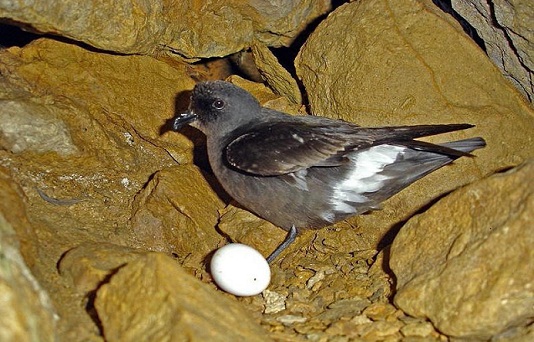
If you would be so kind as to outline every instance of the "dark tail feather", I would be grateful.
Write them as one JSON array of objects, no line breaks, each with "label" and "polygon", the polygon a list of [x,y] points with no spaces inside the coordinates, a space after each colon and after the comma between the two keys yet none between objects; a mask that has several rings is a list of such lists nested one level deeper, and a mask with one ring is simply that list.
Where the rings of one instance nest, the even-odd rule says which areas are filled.
[{"label": "dark tail feather", "polygon": [[439,145],[456,151],[460,151],[466,154],[466,155],[470,155],[470,152],[474,151],[474,150],[482,148],[486,146],[486,143],[484,139],[480,137],[477,137],[445,143]]},{"label": "dark tail feather", "polygon": [[473,156],[469,153],[472,151],[483,147],[486,145],[484,139],[477,137],[476,138],[472,138],[456,141],[440,144],[434,144],[422,141],[414,140],[405,143],[405,145],[415,150],[419,151],[435,153],[447,156],[454,159],[464,156]]},{"label": "dark tail feather", "polygon": [[446,133],[471,128],[475,126],[471,124],[439,124],[435,125],[426,125],[404,126],[392,126],[377,128],[371,128],[372,131],[381,132],[380,136],[384,137],[385,139],[404,140],[410,140],[418,138]]}]

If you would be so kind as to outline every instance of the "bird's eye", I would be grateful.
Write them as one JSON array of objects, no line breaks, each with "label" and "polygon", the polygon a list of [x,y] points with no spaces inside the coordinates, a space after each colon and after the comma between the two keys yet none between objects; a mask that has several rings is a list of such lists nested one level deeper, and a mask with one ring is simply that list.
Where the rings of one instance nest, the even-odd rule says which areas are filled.
[{"label": "bird's eye", "polygon": [[220,110],[224,108],[225,104],[225,102],[224,101],[220,99],[216,99],[212,104],[212,106],[216,109]]}]

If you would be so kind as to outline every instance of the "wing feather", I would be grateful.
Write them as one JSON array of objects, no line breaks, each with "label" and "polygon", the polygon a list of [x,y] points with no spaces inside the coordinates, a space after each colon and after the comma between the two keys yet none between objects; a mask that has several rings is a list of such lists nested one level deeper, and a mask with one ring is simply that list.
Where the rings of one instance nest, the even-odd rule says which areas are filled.
[{"label": "wing feather", "polygon": [[273,176],[286,174],[313,167],[338,166],[347,162],[346,153],[382,144],[394,144],[441,154],[452,154],[458,156],[465,153],[441,146],[413,140],[420,137],[448,132],[472,127],[466,124],[450,125],[430,125],[368,128],[364,128],[349,124],[322,118],[316,122],[311,118],[307,120],[301,118],[297,120],[276,122],[265,122],[240,135],[228,144],[225,150],[228,163],[236,169],[252,174],[264,176]]}]

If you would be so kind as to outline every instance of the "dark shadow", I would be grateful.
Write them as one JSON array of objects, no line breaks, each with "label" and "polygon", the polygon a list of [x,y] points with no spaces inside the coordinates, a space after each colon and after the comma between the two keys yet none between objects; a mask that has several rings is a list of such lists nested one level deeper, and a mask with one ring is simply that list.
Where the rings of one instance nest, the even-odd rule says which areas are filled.
[{"label": "dark shadow", "polygon": [[294,63],[297,55],[302,47],[309,37],[317,27],[329,14],[342,5],[349,1],[344,0],[331,0],[332,9],[328,12],[316,18],[311,22],[307,26],[294,40],[289,47],[271,48],[270,49],[277,58],[279,63],[287,70],[296,81],[302,96],[303,104],[307,107],[309,106],[309,102],[305,88],[301,81],[297,75]]},{"label": "dark shadow", "polygon": [[[178,93],[175,97],[174,101],[175,111],[174,109],[175,116],[185,112],[188,108],[192,91],[190,90],[186,90]],[[162,135],[168,132],[174,131],[173,126],[174,121],[174,117],[166,120],[164,124],[159,128],[159,134]],[[184,129],[193,129],[188,126],[183,128]],[[182,130],[180,131],[182,134]]]},{"label": "dark shadow", "polygon": [[520,165],[507,165],[509,166],[504,166],[494,171],[494,174],[498,174],[505,173],[515,168]]},{"label": "dark shadow", "polygon": [[[210,265],[214,254],[217,252],[218,248],[206,255],[202,261],[202,265],[207,271],[210,275],[212,274]],[[230,242],[230,240],[227,241]]]},{"label": "dark shadow", "polygon": [[278,60],[283,67],[290,72],[293,77],[297,80],[296,72],[294,64],[295,59],[301,48],[313,32],[317,27],[329,14],[335,10],[340,6],[348,1],[337,0],[333,0],[332,3],[332,10],[316,18],[311,22],[307,26],[293,41],[288,47],[271,48],[271,50]]},{"label": "dark shadow", "polygon": [[29,31],[32,28],[23,29],[21,24],[15,25],[15,23],[8,20],[2,19],[0,22],[0,46],[5,48],[14,47],[12,46],[22,47],[35,40],[43,36],[42,35]]},{"label": "dark shadow", "polygon": [[125,263],[110,271],[94,290],[88,292],[86,296],[87,302],[85,306],[85,309],[91,319],[95,324],[99,330],[101,336],[105,337],[105,333],[103,325],[101,320],[98,315],[98,312],[95,306],[95,302],[98,290],[104,285],[110,282],[111,278],[123,267],[127,264]]},{"label": "dark shadow", "polygon": [[485,52],[487,52],[485,42],[480,36],[475,28],[458,13],[454,9],[452,5],[451,0],[432,0],[434,4],[446,13],[452,16],[455,20],[459,22],[463,29],[465,33],[469,35],[476,44]]},{"label": "dark shadow", "polygon": [[[203,176],[213,190],[222,201],[227,205],[231,203],[234,204],[231,196],[227,193],[219,182],[216,178],[211,170],[211,166],[208,171],[203,169],[198,165],[196,160],[194,160],[195,165],[199,166],[201,172]],[[206,158],[207,153],[204,153],[202,157]],[[222,235],[226,238],[225,234],[221,232],[218,232]],[[207,164],[209,165],[209,161]]]},{"label": "dark shadow", "polygon": [[393,300],[397,285],[398,280],[397,280],[396,276],[390,267],[391,248],[391,245],[387,245],[389,246],[384,247],[382,251],[381,252],[383,253],[383,257],[382,264],[380,265],[383,271],[390,276],[391,280],[390,289],[392,295],[389,297],[389,301],[393,304]]},{"label": "dark shadow", "polygon": [[139,190],[134,196],[134,201],[136,201],[137,197],[138,196],[144,191],[154,178],[158,172],[161,172],[158,170],[149,175],[147,179]]}]

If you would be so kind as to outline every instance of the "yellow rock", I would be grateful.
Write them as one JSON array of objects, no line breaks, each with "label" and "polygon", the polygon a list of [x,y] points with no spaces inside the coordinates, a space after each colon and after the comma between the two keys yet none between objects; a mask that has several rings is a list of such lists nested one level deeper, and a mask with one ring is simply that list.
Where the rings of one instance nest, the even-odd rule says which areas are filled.
[{"label": "yellow rock", "polygon": [[208,254],[224,244],[224,238],[216,232],[216,227],[218,220],[218,210],[223,208],[224,204],[216,195],[197,167],[193,165],[184,165],[165,169],[156,173],[144,189],[136,196],[131,217],[134,245],[149,250],[173,253],[181,260],[188,259],[188,264],[195,265],[199,268]]},{"label": "yellow rock", "polygon": [[322,21],[303,46],[295,62],[297,72],[307,91],[311,109],[314,114],[343,119],[364,126],[377,126],[452,123],[472,123],[476,128],[427,139],[434,142],[480,136],[487,140],[487,147],[475,152],[475,158],[463,158],[423,178],[384,203],[382,210],[348,220],[369,238],[371,248],[381,241],[386,245],[392,239],[384,235],[388,232],[394,233],[402,222],[440,196],[458,187],[501,169],[516,165],[533,156],[532,139],[534,135],[534,111],[520,94],[502,75],[483,52],[463,31],[459,24],[428,0],[373,1],[363,0],[342,5]]},{"label": "yellow rock", "polygon": [[270,340],[263,329],[251,319],[250,315],[238,302],[232,301],[184,271],[174,260],[162,254],[153,253],[140,257],[123,267],[104,285],[98,291],[95,305],[107,341],[266,341]]},{"label": "yellow rock", "polygon": [[497,174],[459,189],[433,205],[427,212],[413,218],[403,227],[392,245],[390,264],[397,278],[397,291],[394,304],[412,316],[429,318],[437,329],[447,335],[465,339],[486,340],[498,335],[511,335],[520,331],[515,328],[527,327],[531,324],[534,311],[534,210],[534,162],[532,161],[506,172]]},{"label": "yellow rock", "polygon": [[257,1],[245,2],[238,0],[195,1],[149,0],[140,0],[133,3],[128,0],[89,3],[78,0],[48,1],[36,3],[24,1],[0,5],[0,17],[11,19],[15,22],[25,24],[41,32],[59,35],[83,42],[102,50],[130,54],[152,54],[163,52],[191,59],[229,55],[251,45],[253,40],[257,39],[270,46],[288,46],[309,23],[330,9],[330,0],[272,1]]}]

